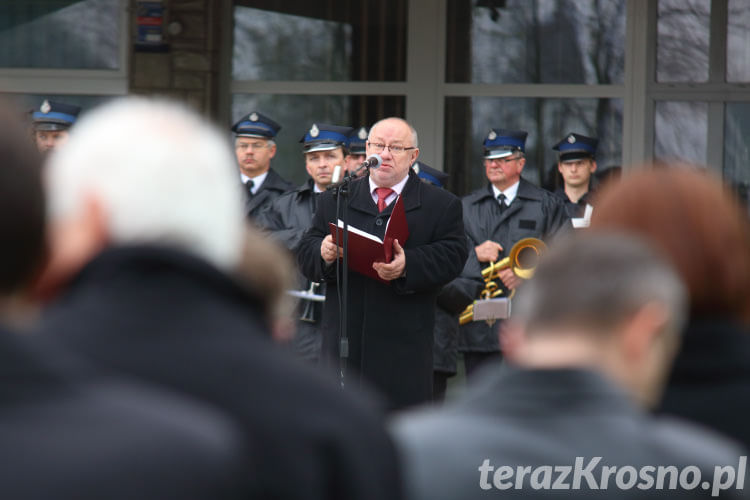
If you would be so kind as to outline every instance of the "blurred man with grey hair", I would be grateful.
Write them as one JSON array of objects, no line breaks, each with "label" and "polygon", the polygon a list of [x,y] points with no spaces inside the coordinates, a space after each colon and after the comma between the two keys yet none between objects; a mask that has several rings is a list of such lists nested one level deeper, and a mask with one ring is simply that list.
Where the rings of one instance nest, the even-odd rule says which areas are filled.
[{"label": "blurred man with grey hair", "polygon": [[534,278],[521,290],[503,340],[508,364],[486,368],[462,399],[440,411],[429,411],[400,417],[393,426],[405,465],[408,499],[485,499],[492,489],[506,497],[549,497],[650,498],[668,489],[670,498],[694,498],[722,491],[722,495],[742,497],[746,470],[741,451],[719,437],[677,421],[653,418],[644,409],[657,401],[677,347],[685,312],[685,289],[673,271],[642,242],[616,235],[581,235],[560,244],[544,257]]},{"label": "blurred man with grey hair", "polygon": [[220,133],[184,107],[164,101],[130,98],[99,108],[80,121],[66,148],[54,155],[49,165],[48,187],[53,227],[51,277],[65,293],[47,312],[40,328],[42,336],[59,342],[103,370],[123,372],[207,402],[224,411],[242,425],[248,445],[263,450],[263,458],[249,474],[260,482],[259,498],[292,499],[374,499],[400,497],[393,449],[378,414],[369,405],[340,392],[330,381],[300,365],[271,343],[263,287],[246,287],[231,276],[240,265],[246,277],[252,256],[242,249],[247,234],[241,194],[231,153]]}]

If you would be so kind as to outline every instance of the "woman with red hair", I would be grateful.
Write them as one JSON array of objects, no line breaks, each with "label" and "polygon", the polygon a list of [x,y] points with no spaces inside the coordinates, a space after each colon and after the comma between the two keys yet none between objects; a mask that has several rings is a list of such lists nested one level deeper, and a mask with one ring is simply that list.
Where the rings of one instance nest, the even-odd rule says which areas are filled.
[{"label": "woman with red hair", "polygon": [[641,236],[667,257],[685,282],[690,294],[690,319],[664,397],[661,410],[699,422],[740,440],[750,448],[750,427],[746,424],[750,409],[750,225],[743,209],[730,190],[710,172],[683,165],[669,165],[640,170],[625,175],[620,182],[611,184],[599,192],[590,229],[620,230]]}]

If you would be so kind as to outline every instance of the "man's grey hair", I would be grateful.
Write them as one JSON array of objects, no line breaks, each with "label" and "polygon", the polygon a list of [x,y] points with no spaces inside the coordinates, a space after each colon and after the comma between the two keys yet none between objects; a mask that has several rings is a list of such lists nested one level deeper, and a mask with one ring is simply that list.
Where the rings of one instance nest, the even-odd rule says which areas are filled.
[{"label": "man's grey hair", "polygon": [[401,121],[408,126],[411,132],[412,140],[412,147],[419,148],[418,139],[418,135],[416,129],[404,119],[397,117],[389,117],[380,120],[373,124],[370,128],[370,132],[368,135],[368,141],[370,141],[371,134],[374,129],[381,124],[386,121],[393,120],[397,120]]},{"label": "man's grey hair", "polygon": [[634,237],[612,233],[577,233],[556,241],[556,246],[543,256],[534,277],[519,290],[518,298],[513,302],[513,318],[523,324],[531,335],[538,330],[552,331],[561,327],[579,327],[584,331],[602,332],[618,325],[648,303],[657,303],[665,306],[669,314],[668,330],[679,332],[684,325],[687,299],[685,287],[670,265],[643,241]]},{"label": "man's grey hair", "polygon": [[86,209],[84,202],[87,196],[94,196],[105,212],[108,235],[114,244],[157,244],[177,247],[196,254],[221,268],[232,268],[239,263],[244,235],[244,220],[241,191],[237,177],[235,158],[223,135],[195,112],[180,104],[159,99],[131,97],[119,99],[93,110],[77,123],[68,143],[51,157],[46,178],[50,215],[53,221],[76,217]]}]

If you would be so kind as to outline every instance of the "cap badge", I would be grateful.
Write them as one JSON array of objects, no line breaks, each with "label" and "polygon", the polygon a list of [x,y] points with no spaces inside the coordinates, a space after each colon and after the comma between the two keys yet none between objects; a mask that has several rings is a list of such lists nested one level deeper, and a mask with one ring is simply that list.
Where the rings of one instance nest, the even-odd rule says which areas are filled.
[{"label": "cap badge", "polygon": [[495,131],[493,130],[491,130],[488,136],[488,139],[491,140],[495,140],[497,137],[497,135]]},{"label": "cap badge", "polygon": [[249,117],[251,121],[256,122],[258,121],[258,117],[259,118],[257,113],[253,112]]},{"label": "cap badge", "polygon": [[362,140],[365,140],[367,137],[367,132],[365,128],[363,127],[361,127],[358,133],[358,138]]},{"label": "cap badge", "polygon": [[572,135],[568,136],[567,141],[572,144],[576,142],[576,138],[571,134]]},{"label": "cap badge", "polygon": [[310,136],[314,138],[318,136],[320,132],[316,124],[313,124],[309,132]]},{"label": "cap badge", "polygon": [[51,109],[51,105],[49,104],[48,100],[44,100],[44,101],[40,107],[40,111],[45,114],[49,113]]}]

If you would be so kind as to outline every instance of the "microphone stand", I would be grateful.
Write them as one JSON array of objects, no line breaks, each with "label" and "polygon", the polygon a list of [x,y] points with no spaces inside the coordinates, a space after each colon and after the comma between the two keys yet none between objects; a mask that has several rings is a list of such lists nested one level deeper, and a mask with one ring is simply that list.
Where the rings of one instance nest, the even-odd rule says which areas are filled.
[{"label": "microphone stand", "polygon": [[[339,304],[339,326],[340,330],[339,347],[339,376],[340,387],[344,390],[346,383],[346,368],[349,355],[348,322],[348,206],[349,185],[354,177],[348,171],[344,176],[343,180],[332,188],[336,200],[336,220],[335,224],[338,232],[338,220],[343,221],[342,231],[343,235],[342,241],[337,243],[341,243],[343,251],[343,260],[341,269],[336,261],[337,292]],[[361,171],[362,167],[356,170],[355,175]],[[344,199],[343,208],[341,202],[342,197]]]},{"label": "microphone stand", "polygon": [[[341,219],[343,236],[341,244],[343,252],[343,262],[340,270],[336,261],[337,292],[339,303],[339,314],[340,336],[339,340],[340,386],[343,390],[346,385],[346,368],[349,355],[348,316],[348,277],[349,273],[348,262],[348,200],[350,184],[363,171],[368,173],[371,165],[369,160],[362,163],[353,174],[347,171],[342,181],[334,185],[330,188],[336,198],[336,225],[338,235],[338,221]],[[378,159],[376,165],[379,166],[382,161],[378,155],[373,155]],[[343,208],[341,202],[342,197],[344,199]]]}]

